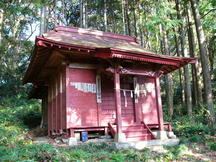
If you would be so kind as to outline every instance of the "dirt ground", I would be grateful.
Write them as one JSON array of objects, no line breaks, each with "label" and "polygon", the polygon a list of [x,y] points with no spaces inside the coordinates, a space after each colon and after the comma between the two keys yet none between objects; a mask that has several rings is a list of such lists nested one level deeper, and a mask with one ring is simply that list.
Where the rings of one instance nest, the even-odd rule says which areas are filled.
[{"label": "dirt ground", "polygon": [[[180,155],[177,161],[205,161],[216,162],[216,151],[212,151],[208,149],[206,145],[198,143],[189,143],[188,148],[188,152],[184,153],[185,154]],[[45,137],[34,137],[33,140],[34,143],[48,143],[58,147],[69,147],[67,144],[58,139],[52,139],[48,137],[44,136]],[[154,146],[152,147],[148,147],[151,151],[152,152],[152,156],[162,155],[167,153],[170,151],[168,150],[162,146]],[[94,139],[90,140],[86,143],[78,142],[77,144],[79,145],[86,144],[90,142],[97,142],[95,143],[102,142],[111,142],[114,140],[110,139]]]}]

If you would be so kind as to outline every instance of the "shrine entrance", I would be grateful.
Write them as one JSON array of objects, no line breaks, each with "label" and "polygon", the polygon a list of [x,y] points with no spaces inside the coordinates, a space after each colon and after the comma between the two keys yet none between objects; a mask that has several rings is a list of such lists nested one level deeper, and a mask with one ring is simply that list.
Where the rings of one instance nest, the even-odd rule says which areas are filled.
[{"label": "shrine entrance", "polygon": [[124,125],[128,125],[132,124],[136,121],[135,118],[135,100],[134,91],[133,76],[124,76],[124,75],[120,77],[120,84],[121,100],[122,118],[122,124]]}]

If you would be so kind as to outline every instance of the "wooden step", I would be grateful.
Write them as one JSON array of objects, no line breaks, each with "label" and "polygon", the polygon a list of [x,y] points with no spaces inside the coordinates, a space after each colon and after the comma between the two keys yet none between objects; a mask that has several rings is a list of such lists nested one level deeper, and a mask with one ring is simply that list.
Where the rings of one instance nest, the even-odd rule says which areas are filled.
[{"label": "wooden step", "polygon": [[143,135],[150,134],[146,131],[139,131],[137,132],[124,132],[126,136],[130,136]]},{"label": "wooden step", "polygon": [[124,124],[121,126],[142,126],[144,124],[137,123],[134,123],[130,124]]},{"label": "wooden step", "polygon": [[135,141],[142,141],[151,140],[152,138],[153,137],[149,134],[144,136],[139,136],[126,138],[126,139],[128,142],[132,141],[130,142]]},{"label": "wooden step", "polygon": [[[133,123],[134,124],[124,125],[122,127],[122,132],[125,134],[127,142],[128,141],[141,141],[150,140],[154,139],[150,131],[146,128],[145,128],[143,124],[139,124]],[[114,125],[113,128],[116,129],[116,125]]]},{"label": "wooden step", "polygon": [[132,132],[146,132],[147,134],[148,130],[143,128],[144,129],[128,129],[122,130],[123,133]]},{"label": "wooden step", "polygon": [[144,133],[137,133],[135,134],[125,134],[126,136],[126,138],[132,138],[144,136],[148,136],[150,134]]},{"label": "wooden step", "polygon": [[133,125],[129,126],[122,126],[122,130],[125,130],[134,129],[132,130],[137,129],[143,129],[145,128],[141,125]]}]

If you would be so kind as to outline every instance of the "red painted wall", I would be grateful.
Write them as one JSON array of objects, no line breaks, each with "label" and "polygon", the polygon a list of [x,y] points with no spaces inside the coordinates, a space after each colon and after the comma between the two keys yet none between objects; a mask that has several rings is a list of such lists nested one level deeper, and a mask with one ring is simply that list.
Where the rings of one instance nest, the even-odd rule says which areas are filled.
[{"label": "red painted wall", "polygon": [[[85,92],[74,85],[75,82],[77,84],[82,83],[86,83],[91,86],[96,85],[96,70],[79,69],[75,69],[67,67],[61,70],[52,78],[50,80],[48,91],[48,130],[59,133],[61,130],[65,130],[72,127],[89,126],[89,127],[96,126],[107,126],[109,122],[114,122],[116,118],[115,102],[114,91],[114,82],[112,78],[102,77],[101,79],[102,103],[100,104],[97,103],[96,92]],[[142,94],[139,96],[137,105],[134,101],[134,98],[131,98],[131,93],[126,91],[126,98],[124,95],[123,91],[121,91],[121,97],[122,115],[123,125],[127,125],[136,121],[137,116],[136,109],[140,110],[139,118],[147,124],[158,123],[157,114],[157,109],[155,89],[155,79],[148,77],[138,77],[138,84],[145,84],[147,91],[146,95]],[[133,90],[134,88],[132,79],[129,80],[121,78],[121,89]]]},{"label": "red painted wall", "polygon": [[94,85],[96,91],[96,74],[95,70],[79,69],[77,69],[67,68],[66,87],[66,100],[67,106],[66,104],[67,110],[67,128],[79,126],[98,126],[97,115],[97,107],[96,96],[96,92],[92,93],[93,92],[84,92],[83,90],[79,90],[79,88],[72,84],[86,83],[84,84],[90,86],[91,86],[92,89]]},{"label": "red painted wall", "polygon": [[58,133],[62,130],[65,130],[66,128],[66,105],[65,107],[66,103],[65,96],[66,98],[65,77],[65,69],[64,69],[57,71],[55,75],[51,78],[50,78],[48,90],[48,130],[49,136],[51,132]]},{"label": "red painted wall", "polygon": [[[145,84],[146,87],[148,91],[147,91],[146,95],[142,94],[139,96],[137,105],[139,110],[141,110],[140,117],[141,121],[143,121],[147,124],[154,124],[158,123],[157,114],[156,100],[155,91],[155,85],[154,78],[148,77],[138,77],[138,83],[141,84]],[[105,126],[106,126],[109,121],[114,122],[115,120],[115,104],[114,91],[114,87],[113,80],[106,79],[102,79],[102,99],[101,110],[102,108],[101,115],[101,124]],[[134,98],[131,98],[131,96],[130,92],[126,92],[127,102],[127,108],[125,105],[125,96],[123,95],[123,91],[121,91],[121,96],[122,116],[123,124],[126,125],[135,122],[135,115],[136,117]],[[121,79],[121,89],[128,89],[132,90],[133,88],[133,83]]]},{"label": "red painted wall", "polygon": [[116,118],[115,102],[114,89],[114,82],[108,78],[103,78],[102,76],[101,83],[102,100],[101,107],[101,125],[106,126],[107,126],[108,122],[114,122]]}]

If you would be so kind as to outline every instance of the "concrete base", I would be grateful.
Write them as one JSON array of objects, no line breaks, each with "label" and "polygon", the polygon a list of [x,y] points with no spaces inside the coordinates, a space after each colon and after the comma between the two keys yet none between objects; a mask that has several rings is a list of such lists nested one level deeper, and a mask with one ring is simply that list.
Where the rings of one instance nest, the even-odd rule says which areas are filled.
[{"label": "concrete base", "polygon": [[123,143],[121,142],[126,142],[126,137],[124,133],[119,133],[121,134],[116,134],[114,140],[116,142]]},{"label": "concrete base", "polygon": [[115,147],[118,149],[136,149],[141,150],[147,147],[154,146],[173,146],[179,144],[179,140],[177,137],[176,139],[172,139],[158,140],[159,139],[155,140],[143,141],[131,142],[119,143],[115,143]]},{"label": "concrete base", "polygon": [[175,134],[173,133],[175,132],[167,132],[168,139],[169,138],[173,139],[177,138]]},{"label": "concrete base", "polygon": [[71,138],[68,138],[68,145],[71,146],[77,145],[77,139],[73,137],[69,137]]},{"label": "concrete base", "polygon": [[165,131],[156,131],[152,132],[155,138],[158,139],[163,140],[168,139],[167,132]]}]

